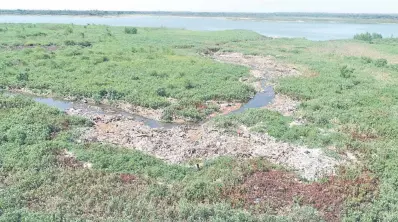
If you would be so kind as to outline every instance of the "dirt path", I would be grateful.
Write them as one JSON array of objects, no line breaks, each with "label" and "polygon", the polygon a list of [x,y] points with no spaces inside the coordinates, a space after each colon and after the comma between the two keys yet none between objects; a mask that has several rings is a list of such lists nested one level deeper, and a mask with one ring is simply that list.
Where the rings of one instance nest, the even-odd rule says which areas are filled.
[{"label": "dirt path", "polygon": [[[132,149],[136,149],[155,156],[170,163],[183,163],[191,160],[202,161],[220,156],[251,157],[263,157],[274,163],[290,168],[302,177],[311,180],[333,174],[337,166],[347,162],[343,156],[340,160],[327,156],[321,149],[312,149],[279,141],[266,134],[254,133],[242,126],[237,132],[228,132],[223,129],[216,128],[209,122],[200,126],[184,126],[167,129],[153,129],[136,120],[117,115],[99,115],[81,110],[71,109],[66,112],[71,115],[85,116],[93,120],[95,126],[88,130],[81,138],[88,142],[98,142],[109,143]],[[255,57],[234,53],[229,55],[217,55],[217,60],[221,61],[247,65],[254,68],[256,73],[262,78],[272,79],[281,77],[286,71],[290,76],[299,74],[292,69],[277,65],[270,58]],[[298,103],[283,96],[278,96],[274,103],[267,107],[287,115],[292,115]]]}]

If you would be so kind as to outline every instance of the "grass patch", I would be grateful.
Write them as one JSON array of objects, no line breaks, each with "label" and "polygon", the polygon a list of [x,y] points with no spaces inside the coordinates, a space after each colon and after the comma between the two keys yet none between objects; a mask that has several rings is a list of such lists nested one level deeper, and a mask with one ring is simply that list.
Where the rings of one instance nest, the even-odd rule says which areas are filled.
[{"label": "grass patch", "polygon": [[[0,27],[9,30],[1,37],[0,44],[6,48],[1,48],[0,61],[3,75],[0,79],[0,86],[12,88],[27,88],[39,93],[50,93],[58,96],[83,98],[92,98],[97,100],[121,100],[135,105],[157,109],[166,108],[175,115],[185,117],[194,120],[203,119],[207,114],[196,108],[196,104],[211,100],[246,101],[254,93],[254,89],[239,82],[239,78],[250,74],[247,68],[218,63],[206,58],[196,56],[196,52],[201,48],[210,45],[221,44],[225,41],[253,39],[258,39],[262,37],[254,33],[242,31],[238,32],[227,31],[215,32],[198,32],[182,30],[157,29],[141,28],[138,33],[136,28],[111,27],[94,25],[85,26],[65,25],[38,25],[32,26],[21,24],[0,24]],[[177,104],[170,104],[169,98],[176,99]],[[46,33],[38,36],[34,33]],[[195,45],[191,48],[185,45]]]}]

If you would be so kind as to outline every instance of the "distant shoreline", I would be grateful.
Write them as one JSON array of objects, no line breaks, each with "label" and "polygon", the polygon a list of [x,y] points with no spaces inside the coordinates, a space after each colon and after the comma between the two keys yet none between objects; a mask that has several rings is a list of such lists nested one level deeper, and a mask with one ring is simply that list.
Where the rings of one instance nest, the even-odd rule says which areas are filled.
[{"label": "distant shoreline", "polygon": [[325,22],[348,23],[378,24],[383,23],[398,23],[398,14],[366,14],[344,13],[299,13],[295,12],[287,13],[236,13],[214,12],[177,12],[155,11],[85,11],[63,10],[0,10],[0,16],[21,16],[25,15],[34,16],[69,16],[92,17],[119,17],[142,16],[168,16],[190,18],[218,18],[234,20],[270,21],[293,22]]}]

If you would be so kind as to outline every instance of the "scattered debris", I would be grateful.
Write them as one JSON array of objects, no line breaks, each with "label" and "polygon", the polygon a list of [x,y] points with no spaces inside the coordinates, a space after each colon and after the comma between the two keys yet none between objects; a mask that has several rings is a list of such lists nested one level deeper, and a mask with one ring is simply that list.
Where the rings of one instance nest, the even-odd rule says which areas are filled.
[{"label": "scattered debris", "polygon": [[118,117],[104,116],[99,121],[95,122],[95,126],[87,131],[82,137],[87,142],[98,142],[108,143],[139,150],[157,157],[171,163],[182,163],[196,158],[209,159],[221,156],[252,157],[265,157],[274,163],[283,165],[293,169],[303,177],[311,180],[325,176],[334,174],[335,167],[345,162],[344,158],[337,160],[324,154],[322,150],[316,149],[309,149],[305,147],[277,141],[269,135],[249,132],[247,128],[241,127],[240,132],[234,134],[224,130],[213,127],[211,123],[206,123],[202,125],[173,127],[169,129],[154,129],[137,121]]},{"label": "scattered debris", "polygon": [[300,102],[292,99],[289,97],[284,95],[276,94],[275,98],[274,98],[273,102],[265,107],[264,108],[274,111],[278,112],[285,116],[293,116],[297,109],[300,104]]}]

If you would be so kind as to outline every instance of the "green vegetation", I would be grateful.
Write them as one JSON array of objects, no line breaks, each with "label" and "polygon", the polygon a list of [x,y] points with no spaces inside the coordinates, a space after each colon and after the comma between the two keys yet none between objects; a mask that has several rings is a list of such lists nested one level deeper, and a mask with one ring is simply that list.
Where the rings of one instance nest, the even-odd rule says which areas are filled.
[{"label": "green vegetation", "polygon": [[[2,133],[0,139],[0,217],[0,221],[82,221],[86,220],[105,221],[249,221],[293,221],[307,216],[319,218],[312,208],[294,208],[290,216],[283,217],[259,214],[250,214],[250,210],[246,210],[241,207],[232,207],[231,200],[224,193],[241,182],[245,175],[249,175],[253,172],[266,171],[274,167],[260,159],[248,161],[228,158],[222,158],[204,163],[200,170],[187,166],[166,164],[162,161],[135,151],[97,144],[79,144],[75,141],[76,127],[88,126],[89,122],[83,119],[67,116],[55,109],[41,105],[22,97],[7,97],[0,95],[0,128]],[[83,163],[92,163],[92,168],[85,168]]]},{"label": "green vegetation", "polygon": [[126,27],[125,29],[125,33],[128,34],[137,34],[138,32],[137,28],[130,27]]},{"label": "green vegetation", "polygon": [[[239,82],[239,78],[249,74],[248,68],[218,63],[208,58],[199,57],[194,55],[200,50],[204,51],[206,44],[214,45],[221,44],[227,41],[240,41],[262,39],[259,35],[249,32],[240,32],[224,31],[215,33],[178,30],[158,29],[143,29],[115,27],[90,25],[84,26],[62,25],[21,25],[1,24],[0,28],[6,29],[0,40],[0,64],[3,74],[0,78],[0,87],[17,88],[27,88],[37,93],[49,94],[64,97],[91,98],[97,101],[106,100],[114,101],[119,100],[136,105],[157,109],[161,108],[166,109],[168,114],[164,119],[169,119],[174,116],[180,116],[193,120],[203,119],[211,110],[200,110],[196,108],[209,100],[247,101],[254,93],[254,89]],[[170,102],[171,97],[176,102]]]},{"label": "green vegetation", "polygon": [[363,41],[372,42],[372,40],[381,39],[384,37],[380,34],[376,33],[371,33],[373,34],[366,32],[366,33],[356,34],[354,37],[354,39]]},{"label": "green vegetation", "polygon": [[[296,117],[301,117],[307,121],[302,125],[289,128],[288,124],[293,118],[283,117],[267,110],[255,110],[232,117],[218,121],[227,126],[242,124],[249,126],[255,131],[266,131],[276,137],[284,140],[313,145],[319,145],[322,138],[327,139],[325,145],[334,145],[341,151],[356,152],[363,156],[363,166],[358,169],[364,171],[372,171],[380,178],[380,195],[370,203],[357,204],[350,204],[346,207],[351,212],[345,215],[347,221],[393,221],[398,220],[397,208],[398,190],[394,183],[398,178],[397,174],[398,146],[398,114],[398,72],[396,68],[398,60],[398,39],[378,39],[372,39],[373,44],[348,40],[328,42],[315,42],[299,39],[281,39],[232,43],[226,43],[221,50],[242,52],[248,54],[276,56],[281,62],[294,64],[303,72],[303,76],[285,78],[278,81],[276,91],[300,100],[301,104]],[[288,136],[291,132],[305,130],[310,133],[303,134],[295,133],[293,138]],[[362,52],[356,56],[352,54],[356,52]],[[319,132],[322,137],[318,138]]]},{"label": "green vegetation", "polygon": [[298,125],[290,126],[293,120],[293,117],[286,117],[276,112],[260,109],[251,109],[239,115],[232,115],[219,117],[215,119],[215,123],[219,127],[227,128],[232,130],[243,124],[244,125],[250,127],[252,131],[266,133],[276,138],[281,140],[295,143],[304,144],[314,147],[325,147],[331,145],[341,146],[344,139],[342,134],[332,131],[328,132],[323,129],[311,124],[305,125]]},{"label": "green vegetation", "polygon": [[[218,63],[199,54],[219,51],[274,56],[278,61],[294,65],[304,75],[279,79],[275,88],[277,92],[302,101],[295,116],[289,117],[264,109],[250,110],[241,114],[217,118],[215,124],[232,130],[241,125],[246,125],[253,131],[267,133],[283,141],[324,148],[334,146],[338,152],[348,151],[359,154],[360,164],[355,169],[343,171],[343,177],[352,180],[363,172],[374,174],[379,182],[368,186],[378,186],[378,194],[369,201],[359,187],[346,201],[342,215],[346,221],[398,221],[398,195],[398,164],[398,39],[384,39],[371,35],[371,42],[352,40],[314,42],[303,39],[269,39],[247,31],[197,32],[182,30],[139,28],[136,35],[132,29],[122,27],[61,25],[1,24],[0,55],[0,88],[27,88],[34,92],[60,96],[86,97],[97,100],[122,101],[146,107],[164,109],[164,119],[170,119],[177,115],[196,120],[201,119],[218,107],[199,108],[209,100],[245,101],[254,93],[253,89],[239,82],[239,78],[249,75],[248,67]],[[278,212],[269,208],[247,206],[242,199],[229,195],[246,178],[256,172],[268,171],[275,167],[260,159],[244,160],[225,157],[205,162],[199,169],[188,164],[172,165],[142,153],[117,147],[92,143],[78,143],[76,139],[80,133],[78,128],[90,126],[88,120],[67,116],[57,110],[38,104],[22,97],[0,96],[0,221],[82,221],[86,220],[119,221],[143,220],[152,221],[292,221],[321,220],[314,208],[292,206],[291,212],[283,216],[276,216]],[[302,125],[290,124],[297,118],[304,120]]]}]

